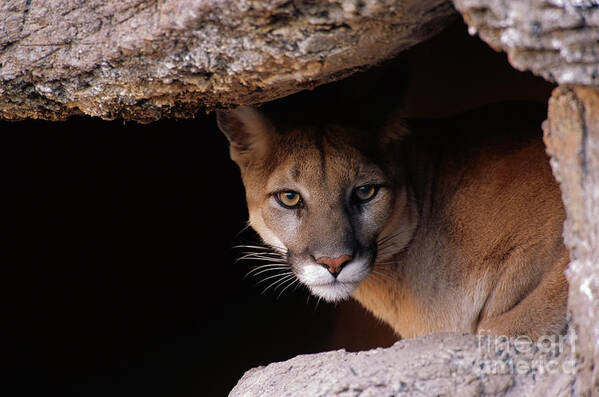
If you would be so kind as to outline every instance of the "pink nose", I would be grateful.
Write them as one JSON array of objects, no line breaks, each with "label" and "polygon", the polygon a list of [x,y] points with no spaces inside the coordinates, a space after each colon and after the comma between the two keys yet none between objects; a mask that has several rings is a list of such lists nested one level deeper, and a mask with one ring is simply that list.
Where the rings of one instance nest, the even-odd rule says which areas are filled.
[{"label": "pink nose", "polygon": [[336,258],[324,257],[316,258],[316,262],[326,267],[331,274],[336,275],[339,273],[344,265],[353,259],[351,255],[343,255]]}]

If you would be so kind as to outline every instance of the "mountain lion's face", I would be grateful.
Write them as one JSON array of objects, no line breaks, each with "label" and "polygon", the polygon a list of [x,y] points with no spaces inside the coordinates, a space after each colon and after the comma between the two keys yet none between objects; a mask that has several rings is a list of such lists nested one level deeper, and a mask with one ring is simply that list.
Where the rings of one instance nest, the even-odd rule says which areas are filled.
[{"label": "mountain lion's face", "polygon": [[388,166],[382,148],[357,134],[350,134],[335,126],[291,130],[282,135],[256,109],[243,107],[230,112],[217,114],[219,126],[231,142],[231,157],[240,167],[245,187],[251,225],[266,243],[276,251],[284,253],[288,263],[296,277],[316,295],[330,301],[348,298],[363,279],[369,275],[377,259],[381,260],[389,249],[396,251],[408,242],[408,232],[391,235],[386,232],[396,211],[406,206],[405,192],[396,186],[397,176],[389,175],[385,170]]}]

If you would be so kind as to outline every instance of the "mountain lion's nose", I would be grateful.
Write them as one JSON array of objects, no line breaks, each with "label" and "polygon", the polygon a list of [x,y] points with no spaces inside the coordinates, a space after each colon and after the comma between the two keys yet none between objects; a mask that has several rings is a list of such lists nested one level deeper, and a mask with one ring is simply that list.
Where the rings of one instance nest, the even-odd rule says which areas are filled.
[{"label": "mountain lion's nose", "polygon": [[333,276],[337,276],[341,270],[343,266],[352,260],[352,256],[348,255],[343,255],[336,258],[324,257],[316,258],[316,262],[327,268],[327,269]]}]

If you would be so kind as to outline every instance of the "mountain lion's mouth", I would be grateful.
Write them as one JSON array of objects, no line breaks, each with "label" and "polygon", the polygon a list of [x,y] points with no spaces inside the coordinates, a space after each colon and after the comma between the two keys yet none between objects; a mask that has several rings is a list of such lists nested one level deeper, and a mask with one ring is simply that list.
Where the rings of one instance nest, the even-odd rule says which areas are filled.
[{"label": "mountain lion's mouth", "polygon": [[358,282],[341,282],[336,280],[326,284],[308,285],[309,289],[314,295],[322,298],[330,302],[341,301],[350,298],[353,292],[359,284]]},{"label": "mountain lion's mouth", "polygon": [[346,285],[359,284],[355,282],[342,282],[335,279],[334,281],[326,283],[312,284],[308,286],[313,287],[327,287],[334,286],[339,284],[344,285]]},{"label": "mountain lion's mouth", "polygon": [[369,275],[371,268],[369,258],[357,258],[342,268],[338,274],[334,275],[323,266],[319,264],[309,262],[294,266],[297,278],[316,296],[332,302],[350,298],[354,291],[362,281]]}]

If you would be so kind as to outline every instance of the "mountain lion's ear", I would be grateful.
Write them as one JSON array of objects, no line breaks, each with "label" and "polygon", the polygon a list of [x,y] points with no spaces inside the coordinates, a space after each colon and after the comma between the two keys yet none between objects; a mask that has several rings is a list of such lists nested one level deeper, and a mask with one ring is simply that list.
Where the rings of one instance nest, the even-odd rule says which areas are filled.
[{"label": "mountain lion's ear", "polygon": [[252,158],[258,158],[265,154],[269,143],[269,136],[273,133],[274,129],[271,123],[263,114],[253,107],[247,106],[242,106],[230,111],[217,111],[217,125],[230,142],[230,149],[231,159],[237,163],[242,170],[248,165]]}]

